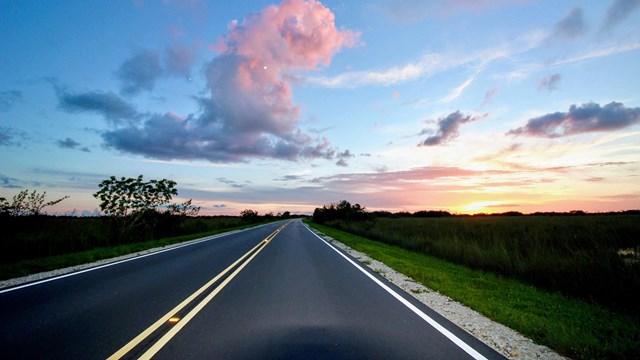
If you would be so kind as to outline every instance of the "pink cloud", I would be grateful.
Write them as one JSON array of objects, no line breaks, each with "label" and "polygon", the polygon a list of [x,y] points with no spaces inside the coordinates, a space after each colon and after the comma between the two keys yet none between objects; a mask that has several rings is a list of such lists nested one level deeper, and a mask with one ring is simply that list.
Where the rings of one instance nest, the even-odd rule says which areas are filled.
[{"label": "pink cloud", "polygon": [[273,5],[258,13],[251,14],[241,22],[234,20],[229,24],[229,33],[214,46],[220,55],[212,61],[207,70],[207,78],[212,95],[211,99],[226,129],[243,132],[264,133],[288,139],[302,139],[301,134],[296,134],[296,124],[299,117],[299,107],[294,105],[291,84],[293,72],[313,70],[321,66],[328,66],[336,53],[344,46],[353,46],[360,34],[347,30],[338,30],[335,25],[334,14],[318,1],[287,0],[278,6]]},{"label": "pink cloud", "polygon": [[280,6],[272,5],[261,12],[250,15],[240,24],[234,20],[229,27],[230,32],[217,44],[217,49],[226,54],[235,54],[257,61],[271,69],[278,71],[303,70],[315,68],[319,65],[328,66],[333,56],[344,46],[351,47],[357,42],[359,34],[348,30],[338,30],[335,25],[335,18],[333,12],[318,1],[286,0]]},{"label": "pink cloud", "polygon": [[[209,95],[199,98],[201,113],[185,116],[182,122],[170,114],[155,114],[147,116],[143,126],[131,126],[107,132],[102,136],[109,147],[160,159],[204,159],[214,162],[244,162],[254,158],[271,158],[293,160],[322,158],[331,159],[339,155],[326,138],[312,138],[297,127],[301,108],[293,102],[292,85],[296,78],[296,72],[313,70],[330,65],[333,57],[342,47],[355,45],[359,34],[348,30],[337,30],[332,11],[317,1],[286,0],[279,5],[273,5],[240,21],[235,20],[230,23],[227,35],[221,38],[215,48],[217,54],[206,67],[205,71]],[[187,75],[194,55],[189,48],[174,46],[166,52],[168,73]]]}]

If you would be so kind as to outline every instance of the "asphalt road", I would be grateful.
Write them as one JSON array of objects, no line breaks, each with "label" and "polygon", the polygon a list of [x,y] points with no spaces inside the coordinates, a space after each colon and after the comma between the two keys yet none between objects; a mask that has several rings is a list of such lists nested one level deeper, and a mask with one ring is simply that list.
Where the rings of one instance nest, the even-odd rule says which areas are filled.
[{"label": "asphalt road", "polygon": [[0,292],[0,359],[103,359],[107,358],[208,359],[292,359],[352,359],[356,358],[407,359],[498,359],[500,355],[388,282],[316,236],[299,220],[266,225],[148,256],[18,289]]}]

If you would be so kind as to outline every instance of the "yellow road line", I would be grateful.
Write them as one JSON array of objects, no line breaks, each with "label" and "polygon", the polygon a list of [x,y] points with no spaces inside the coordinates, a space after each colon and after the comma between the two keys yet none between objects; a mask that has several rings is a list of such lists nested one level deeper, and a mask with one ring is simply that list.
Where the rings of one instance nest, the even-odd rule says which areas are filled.
[{"label": "yellow road line", "polygon": [[216,288],[174,326],[138,359],[142,360],[150,359],[165,345],[199,312],[244,268],[256,255],[266,247],[266,243],[263,247],[258,250],[245,262],[228,277]]},{"label": "yellow road line", "polygon": [[[106,360],[111,360],[120,359],[160,327],[174,317],[179,311],[190,303],[240,263],[259,247],[264,246],[280,232],[284,228],[291,222],[287,222],[259,243],[220,273],[183,301],[159,319],[153,324],[108,358]],[[222,284],[226,285],[231,278],[250,261],[258,253],[263,249],[260,249],[252,256]],[[214,292],[218,292],[225,286],[219,287]],[[185,320],[183,319],[177,323],[181,323]]]}]

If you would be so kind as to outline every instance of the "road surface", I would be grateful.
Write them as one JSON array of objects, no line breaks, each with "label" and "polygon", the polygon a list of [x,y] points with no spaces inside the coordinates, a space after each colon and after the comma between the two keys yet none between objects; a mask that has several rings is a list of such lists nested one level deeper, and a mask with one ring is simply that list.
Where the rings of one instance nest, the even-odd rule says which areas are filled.
[{"label": "road surface", "polygon": [[497,359],[503,357],[413,298],[312,233],[300,220],[279,222],[208,239],[194,244],[31,285],[0,291],[0,346],[3,359],[117,359],[121,358],[190,359],[315,359],[377,359]]}]

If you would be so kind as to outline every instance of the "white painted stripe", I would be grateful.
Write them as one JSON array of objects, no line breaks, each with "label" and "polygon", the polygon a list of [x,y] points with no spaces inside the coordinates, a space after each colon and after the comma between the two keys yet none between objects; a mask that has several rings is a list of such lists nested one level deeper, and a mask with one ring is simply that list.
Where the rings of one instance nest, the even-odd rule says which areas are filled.
[{"label": "white painted stripe", "polygon": [[253,227],[224,233],[193,240],[187,244],[183,244],[141,255],[113,262],[85,269],[37,281],[0,290],[0,294],[9,292],[41,284],[73,276],[92,271],[120,264],[131,261],[136,260],[170,251],[204,242],[242,232],[272,224],[273,223],[269,223]]},{"label": "white painted stripe", "polygon": [[472,357],[479,360],[482,359],[486,360],[486,358],[445,328],[436,321],[427,315],[400,295],[386,285],[336,248],[330,244],[309,228],[306,224],[303,225],[314,235],[358,269],[395,298],[412,311],[442,334]]}]

